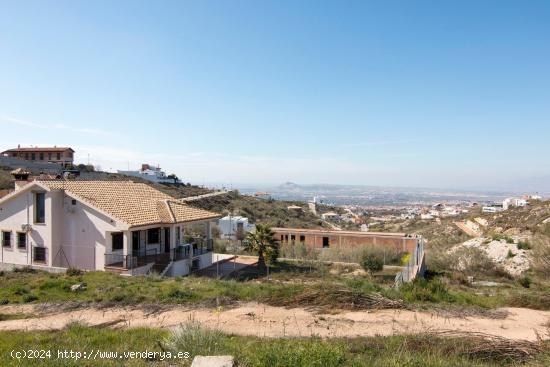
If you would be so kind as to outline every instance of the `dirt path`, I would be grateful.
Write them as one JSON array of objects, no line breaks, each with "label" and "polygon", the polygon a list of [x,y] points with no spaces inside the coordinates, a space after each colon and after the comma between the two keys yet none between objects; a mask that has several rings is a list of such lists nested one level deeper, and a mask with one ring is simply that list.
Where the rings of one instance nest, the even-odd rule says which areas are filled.
[{"label": "dirt path", "polygon": [[89,325],[117,327],[135,327],[139,326],[160,327],[175,327],[189,320],[196,320],[206,327],[218,329],[233,334],[265,337],[300,336],[343,337],[386,335],[448,330],[472,332],[480,332],[512,339],[537,340],[537,335],[550,340],[550,312],[516,308],[505,308],[509,315],[503,319],[493,319],[478,317],[459,318],[439,316],[433,313],[423,311],[391,310],[348,312],[337,314],[316,314],[301,308],[289,309],[268,306],[255,303],[246,303],[233,308],[219,310],[203,309],[174,308],[150,314],[146,310],[131,308],[114,308],[104,309],[86,308],[55,313],[40,313],[40,306],[26,305],[0,306],[0,313],[6,314],[23,313],[38,316],[34,318],[4,321],[0,322],[0,330],[41,330],[60,329],[73,321],[79,321]]}]

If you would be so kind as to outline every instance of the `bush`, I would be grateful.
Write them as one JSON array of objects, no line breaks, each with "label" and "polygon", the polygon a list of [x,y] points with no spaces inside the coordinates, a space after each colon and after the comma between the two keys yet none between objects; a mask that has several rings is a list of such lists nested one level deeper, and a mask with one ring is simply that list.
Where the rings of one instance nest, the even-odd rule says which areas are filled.
[{"label": "bush", "polygon": [[518,279],[518,283],[525,288],[530,288],[531,283],[532,281],[530,280],[532,279],[527,276],[524,276]]},{"label": "bush", "polygon": [[84,272],[80,269],[73,267],[69,267],[66,272],[66,275],[71,276],[79,276],[83,274]]},{"label": "bush", "polygon": [[438,302],[442,301],[449,302],[454,302],[455,299],[449,292],[446,285],[438,278],[428,281],[423,278],[417,278],[412,282],[406,283],[401,286],[399,290],[405,300],[411,302]]},{"label": "bush", "polygon": [[10,302],[9,301],[8,299],[0,299],[0,305],[6,305]]},{"label": "bush", "polygon": [[190,320],[172,333],[167,342],[167,346],[175,352],[188,352],[193,359],[196,355],[222,355],[227,348],[225,335],[218,331],[203,329],[199,323],[193,320]]},{"label": "bush", "polygon": [[383,270],[383,260],[379,254],[375,253],[365,253],[361,261],[361,265],[368,273],[372,275],[375,271],[376,272]]},{"label": "bush", "polygon": [[25,294],[22,299],[24,303],[29,303],[38,300],[38,297],[35,295],[31,293],[27,294]]},{"label": "bush", "polygon": [[511,251],[513,250],[509,250],[507,254],[507,258],[510,259],[514,257],[516,255]]},{"label": "bush", "polygon": [[534,269],[539,272],[546,276],[550,276],[550,238],[546,237],[537,237],[533,244],[535,264],[534,265]]}]

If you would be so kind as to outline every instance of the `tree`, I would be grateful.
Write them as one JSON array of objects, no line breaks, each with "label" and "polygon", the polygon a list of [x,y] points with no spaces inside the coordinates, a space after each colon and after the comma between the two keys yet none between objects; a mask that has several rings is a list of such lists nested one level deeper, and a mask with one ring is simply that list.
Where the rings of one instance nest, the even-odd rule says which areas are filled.
[{"label": "tree", "polygon": [[377,272],[383,270],[383,260],[379,254],[373,253],[365,253],[363,256],[361,263],[361,266],[371,275],[375,272]]},{"label": "tree", "polygon": [[261,272],[265,269],[266,263],[266,256],[270,264],[271,263],[277,260],[279,249],[279,243],[274,237],[274,233],[268,225],[258,224],[257,223],[255,231],[248,233],[246,237],[247,241],[246,246],[249,251],[253,251],[258,253],[258,268]]}]

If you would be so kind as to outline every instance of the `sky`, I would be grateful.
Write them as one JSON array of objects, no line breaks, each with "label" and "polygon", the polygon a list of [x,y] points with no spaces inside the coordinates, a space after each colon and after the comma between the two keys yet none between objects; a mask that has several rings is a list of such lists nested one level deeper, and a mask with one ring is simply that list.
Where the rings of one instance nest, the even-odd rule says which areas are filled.
[{"label": "sky", "polygon": [[207,1],[0,1],[0,150],[20,146],[73,146],[77,162],[97,164],[104,170],[136,169],[143,163],[159,164],[168,173],[176,173],[184,182],[238,184],[322,183],[481,189],[506,189],[536,183],[550,187],[550,1],[440,1]]}]

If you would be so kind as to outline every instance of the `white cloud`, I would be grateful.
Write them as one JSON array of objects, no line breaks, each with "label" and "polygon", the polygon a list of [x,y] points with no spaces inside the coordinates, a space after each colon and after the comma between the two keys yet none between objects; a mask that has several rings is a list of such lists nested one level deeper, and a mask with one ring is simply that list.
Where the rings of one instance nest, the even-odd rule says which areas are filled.
[{"label": "white cloud", "polygon": [[16,125],[35,128],[40,129],[52,129],[65,130],[71,132],[86,134],[103,135],[112,135],[112,132],[105,131],[103,130],[85,127],[78,127],[68,126],[63,124],[53,123],[39,123],[27,120],[25,120],[13,117],[12,116],[0,115],[0,123]]}]

